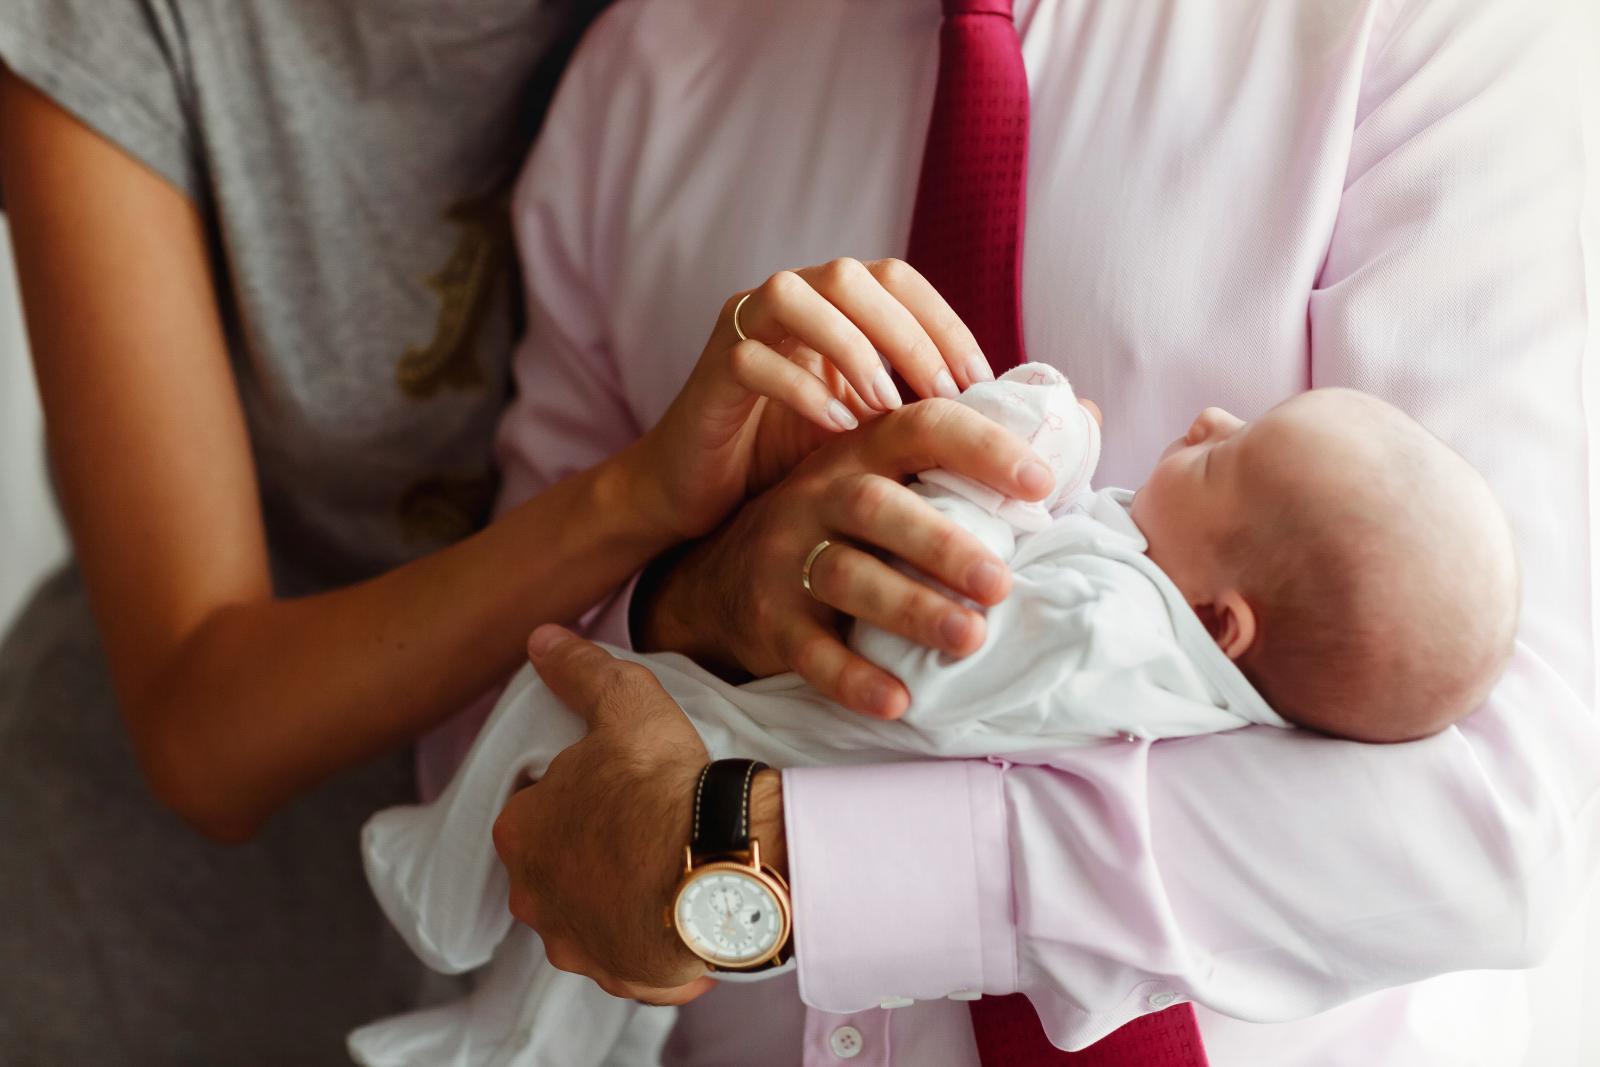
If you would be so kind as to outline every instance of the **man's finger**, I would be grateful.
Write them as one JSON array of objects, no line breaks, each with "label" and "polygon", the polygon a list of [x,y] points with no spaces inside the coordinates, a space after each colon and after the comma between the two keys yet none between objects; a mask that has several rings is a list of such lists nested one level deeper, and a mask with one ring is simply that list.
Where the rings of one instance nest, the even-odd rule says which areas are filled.
[{"label": "man's finger", "polygon": [[965,475],[1015,499],[1036,500],[1045,497],[1054,486],[1054,476],[1049,466],[1022,439],[980,413],[955,401],[934,398],[915,403],[882,417],[872,424],[867,460],[873,470],[896,478],[935,468]]},{"label": "man's finger", "polygon": [[670,700],[651,673],[639,664],[618,660],[597,645],[553,624],[537,628],[528,639],[528,653],[530,661],[541,678],[564,704],[584,718],[590,728],[608,723],[662,700]]},{"label": "man's finger", "polygon": [[781,653],[788,666],[822,694],[856,712],[881,719],[895,719],[904,714],[909,704],[909,693],[897,678],[849,650],[839,639],[837,634],[808,617],[797,621],[781,640]]},{"label": "man's finger", "polygon": [[913,642],[959,658],[975,652],[983,643],[985,628],[983,616],[947,599],[923,583],[906,576],[870,554],[845,545],[831,546],[818,560],[812,572],[812,585],[816,598],[847,615],[896,634]]},{"label": "man's finger", "polygon": [[659,1006],[678,1006],[689,1002],[714,988],[718,984],[715,979],[708,977],[701,977],[681,986],[670,988],[647,987],[634,984],[623,984],[622,994],[629,998],[647,1004]]},{"label": "man's finger", "polygon": [[[839,479],[822,507],[826,526],[905,561],[946,586],[986,605],[1000,602],[1010,590],[1010,575],[1004,564],[975,537],[900,482],[867,472]],[[976,649],[967,636],[948,631],[942,636],[905,632],[901,627],[889,626],[908,637],[960,656]],[[825,602],[855,615],[844,602],[824,596]],[[962,609],[959,618],[972,614]],[[813,587],[817,579],[813,568]]]}]

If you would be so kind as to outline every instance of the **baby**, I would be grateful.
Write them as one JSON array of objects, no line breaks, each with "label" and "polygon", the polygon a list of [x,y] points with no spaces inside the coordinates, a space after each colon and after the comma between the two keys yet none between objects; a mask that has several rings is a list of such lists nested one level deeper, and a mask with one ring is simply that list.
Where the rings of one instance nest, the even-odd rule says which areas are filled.
[{"label": "baby", "polygon": [[[679,656],[616,654],[647,664],[700,730],[712,758],[750,756],[778,766],[1014,753],[1106,740],[1183,736],[1247,726],[1303,727],[1354,741],[1394,742],[1436,733],[1477,707],[1509,658],[1521,595],[1508,524],[1483,480],[1459,457],[1400,411],[1356,391],[1326,389],[1296,396],[1249,425],[1209,408],[1166,451],[1139,492],[1088,487],[1099,452],[1099,427],[1053,368],[1031,363],[967,391],[962,400],[1022,435],[1055,469],[1058,488],[1044,503],[1017,502],[943,471],[924,472],[915,491],[978,536],[1013,568],[1013,592],[986,613],[987,637],[981,650],[958,661],[870,626],[856,626],[851,645],[905,681],[913,699],[904,719],[889,723],[845,712],[790,674],[733,687]],[[392,921],[425,962],[452,973],[490,964],[470,999],[365,1027],[351,1036],[351,1054],[365,1065],[652,1064],[672,1012],[611,999],[587,980],[550,967],[532,931],[513,924],[489,829],[509,793],[582,734],[582,724],[526,669],[513,680],[448,790],[431,805],[392,809],[370,819],[362,839],[369,880]],[[582,1013],[593,1048],[552,1050],[572,1013]]]}]

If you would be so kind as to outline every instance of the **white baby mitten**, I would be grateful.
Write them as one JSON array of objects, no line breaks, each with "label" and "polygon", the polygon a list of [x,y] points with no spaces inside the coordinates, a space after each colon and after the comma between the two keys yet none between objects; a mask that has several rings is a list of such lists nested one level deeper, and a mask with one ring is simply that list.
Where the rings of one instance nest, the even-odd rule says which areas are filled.
[{"label": "white baby mitten", "polygon": [[918,475],[921,482],[956,494],[1013,525],[1019,531],[1037,531],[1049,525],[1053,508],[1087,488],[1100,454],[1100,428],[1089,412],[1079,403],[1066,376],[1049,364],[1025,363],[1006,372],[996,381],[973,384],[957,400],[986,416],[1027,441],[1040,458],[1050,465],[1056,480],[1052,493],[1041,501],[1027,502],[1009,498],[972,479],[937,468]]}]

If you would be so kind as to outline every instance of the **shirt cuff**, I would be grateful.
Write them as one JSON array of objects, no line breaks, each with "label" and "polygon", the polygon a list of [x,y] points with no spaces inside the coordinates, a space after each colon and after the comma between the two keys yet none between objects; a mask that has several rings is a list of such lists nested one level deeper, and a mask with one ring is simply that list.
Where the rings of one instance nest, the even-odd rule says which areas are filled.
[{"label": "shirt cuff", "polygon": [[809,1007],[846,1014],[892,1001],[1011,993],[1017,990],[1017,955],[1001,767],[981,761],[940,761],[857,767],[800,768],[783,771],[785,825],[801,998]]},{"label": "shirt cuff", "polygon": [[628,651],[637,651],[633,645],[629,622],[631,602],[643,571],[637,573],[608,599],[594,608],[580,619],[580,628],[589,639],[621,648]]}]

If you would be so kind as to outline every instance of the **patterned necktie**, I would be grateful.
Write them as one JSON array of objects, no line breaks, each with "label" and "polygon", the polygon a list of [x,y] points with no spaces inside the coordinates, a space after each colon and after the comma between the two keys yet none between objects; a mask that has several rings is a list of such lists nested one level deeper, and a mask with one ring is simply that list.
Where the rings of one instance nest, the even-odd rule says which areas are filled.
[{"label": "patterned necktie", "polygon": [[[1021,309],[1021,273],[1028,142],[1029,98],[1020,42],[1012,17],[1012,0],[944,0],[938,78],[906,259],[936,287],[971,329],[997,375],[1025,361]],[[1140,1017],[1087,1049],[1069,1054],[1050,1045],[1031,1003],[1021,994],[980,999],[970,1006],[982,1067],[1206,1067],[1207,1063],[1192,1005],[1182,1004]]]},{"label": "patterned necktie", "polygon": [[1012,19],[1011,0],[945,0],[937,87],[923,160],[907,258],[940,292],[971,329],[997,375],[1025,361],[1020,290],[1028,139],[1029,97],[1018,36]]}]

